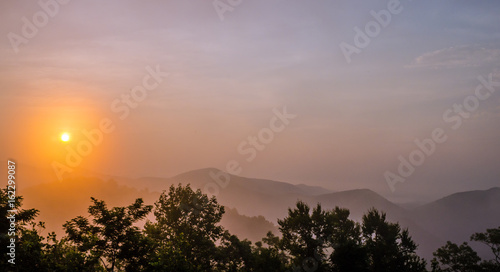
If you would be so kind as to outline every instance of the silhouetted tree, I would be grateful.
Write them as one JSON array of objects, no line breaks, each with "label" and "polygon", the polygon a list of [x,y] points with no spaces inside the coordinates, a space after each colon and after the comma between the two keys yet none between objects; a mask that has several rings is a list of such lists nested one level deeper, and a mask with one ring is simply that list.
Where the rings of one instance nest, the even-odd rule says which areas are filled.
[{"label": "silhouetted tree", "polygon": [[[146,222],[144,229],[140,229],[135,225],[153,210],[153,206],[145,205],[141,198],[128,206],[108,209],[104,201],[93,198],[89,210],[90,218],[79,216],[65,223],[64,227],[67,235],[59,241],[53,232],[45,238],[40,235],[44,227],[43,223],[34,223],[37,210],[20,210],[21,198],[16,198],[10,207],[6,190],[0,191],[2,217],[0,223],[3,230],[0,242],[7,246],[8,212],[13,207],[18,210],[16,217],[18,225],[16,233],[16,266],[11,266],[3,260],[0,264],[3,271],[179,271],[188,272],[209,271],[242,272],[298,271],[371,272],[421,272],[425,271],[425,261],[415,254],[417,246],[412,240],[407,230],[401,230],[399,224],[387,222],[385,214],[373,209],[363,216],[362,224],[349,219],[349,210],[336,207],[332,210],[323,210],[319,204],[311,210],[306,203],[299,201],[294,208],[289,208],[287,217],[278,221],[281,238],[269,232],[266,237],[253,245],[249,240],[241,240],[223,229],[220,223],[224,210],[214,197],[210,198],[199,190],[194,191],[188,186],[179,185],[163,192],[154,207],[155,222]],[[480,263],[480,257],[466,244],[460,247],[450,243],[436,252],[432,263],[433,271],[498,271],[499,237],[500,229],[490,229],[485,233],[475,233],[471,239],[484,243],[490,247],[496,256],[495,260]]]},{"label": "silhouetted tree", "polygon": [[72,271],[105,271],[104,267],[102,267],[98,261],[94,262],[87,262],[84,252],[80,252],[77,247],[72,245],[64,238],[58,241],[55,233],[51,232],[46,238],[47,242],[43,246],[43,265],[46,270],[37,270],[40,271],[61,272]]},{"label": "silhouetted tree", "polygon": [[[13,238],[16,240],[15,265],[7,263],[7,258],[0,258],[0,271],[34,271],[38,272],[78,271],[100,271],[98,266],[85,266],[84,261],[84,255],[73,247],[67,244],[65,240],[58,241],[55,234],[51,233],[45,238],[40,234],[44,229],[44,222],[34,222],[39,210],[34,209],[22,210],[22,197],[18,196],[14,197],[10,197],[5,189],[0,191],[0,225],[2,229],[0,233],[2,247],[7,246],[8,239]],[[9,235],[10,219],[13,213],[8,210],[16,210],[15,217],[15,236]]]},{"label": "silhouetted tree", "polygon": [[[0,189],[0,246],[4,253],[0,261],[0,271],[22,271],[22,269],[29,269],[25,271],[34,271],[38,265],[41,249],[40,238],[34,236],[33,229],[36,224],[34,221],[39,211],[35,209],[22,209],[22,197],[11,194],[7,188]],[[15,239],[15,265],[7,261],[12,258],[7,257],[6,249],[11,250],[7,248],[11,243],[11,239]],[[21,258],[24,261],[21,263]]]},{"label": "silhouetted tree", "polygon": [[287,218],[278,221],[282,237],[280,244],[283,250],[287,252],[291,260],[290,268],[299,271],[335,271],[364,272],[368,271],[381,272],[420,272],[425,271],[426,262],[415,253],[417,246],[410,237],[408,230],[401,230],[399,224],[387,222],[385,214],[373,209],[363,216],[363,222],[361,226],[349,218],[349,210],[338,208],[328,211],[323,210],[319,204],[311,211],[308,205],[299,201],[294,209],[289,209]]},{"label": "silhouetted tree", "polygon": [[489,247],[496,259],[482,261],[476,252],[466,242],[459,246],[449,241],[448,241],[446,245],[440,248],[435,252],[433,253],[434,257],[432,261],[432,271],[435,272],[470,271],[474,272],[477,271],[483,271],[487,272],[494,271],[500,271],[500,227],[495,229],[488,229],[483,233],[476,233],[471,236],[471,241],[481,242]]},{"label": "silhouetted tree", "polygon": [[102,266],[108,271],[140,271],[142,267],[146,265],[148,261],[143,258],[148,251],[147,242],[138,227],[134,226],[135,223],[145,218],[152,208],[150,205],[144,205],[143,200],[139,198],[132,204],[127,207],[115,207],[109,210],[104,202],[91,197],[93,204],[87,210],[92,217],[92,221],[84,217],[80,216],[69,221],[63,225],[67,234],[67,240],[77,246],[78,250],[84,253],[87,259],[86,262],[91,264],[100,261]]},{"label": "silhouetted tree", "polygon": [[252,244],[250,241],[246,240],[241,241],[237,236],[231,234],[227,231],[225,231],[220,242],[220,246],[218,246],[218,252],[219,256],[215,259],[219,260],[217,266],[217,271],[237,272],[238,271],[255,271],[251,268],[253,268],[255,264],[254,256],[252,254]]},{"label": "silhouetted tree", "polygon": [[[287,262],[287,257],[280,248],[280,238],[276,236],[271,232],[269,231],[266,236],[262,240],[262,242],[256,242],[252,252],[254,262],[253,263],[252,271],[260,272],[264,272],[285,271],[286,269],[285,265]],[[267,245],[265,247],[263,243]]]},{"label": "silhouetted tree", "polygon": [[324,250],[328,247],[328,241],[331,231],[327,222],[329,213],[323,210],[320,203],[311,211],[308,205],[301,201],[297,201],[295,209],[288,209],[288,216],[282,220],[278,220],[279,229],[282,235],[281,246],[291,256],[291,268],[294,269],[302,268],[320,272],[327,271],[328,263]]},{"label": "silhouetted tree", "polygon": [[378,272],[399,272],[403,271],[412,272],[417,272],[426,271],[426,262],[415,253],[417,246],[411,238],[407,229],[402,230],[398,223],[391,223],[386,221],[386,214],[373,209],[363,216],[362,231],[366,249],[368,253],[369,271]]},{"label": "silhouetted tree", "polygon": [[[158,259],[155,263],[155,269],[172,269],[165,260],[177,255],[174,263],[181,266],[184,271],[214,271],[217,263],[217,251],[216,242],[221,239],[224,232],[223,228],[219,224],[224,212],[224,207],[218,204],[215,197],[209,198],[199,190],[194,191],[188,186],[183,187],[180,183],[178,187],[171,186],[168,193],[163,192],[158,200],[155,204],[154,214],[156,218],[156,222],[146,224],[146,232],[149,238],[155,242],[155,251]],[[166,256],[163,252],[170,252],[175,255]]]},{"label": "silhouetted tree", "polygon": [[331,227],[330,240],[332,245],[333,251],[330,258],[332,268],[331,271],[340,272],[346,271],[353,272],[363,272],[368,271],[367,251],[362,242],[361,235],[361,229],[360,225],[349,218],[350,213],[349,210],[336,207],[329,215],[328,223]]},{"label": "silhouetted tree", "polygon": [[474,241],[480,242],[488,246],[491,250],[496,259],[489,261],[483,262],[482,266],[488,269],[495,269],[500,272],[500,227],[499,227],[495,229],[487,229],[485,233],[476,233],[471,236],[471,240]]},{"label": "silhouetted tree", "polygon": [[466,242],[459,246],[449,241],[445,245],[433,253],[434,257],[431,262],[433,272],[474,272],[483,271],[483,269],[480,265],[481,258],[478,255]]}]

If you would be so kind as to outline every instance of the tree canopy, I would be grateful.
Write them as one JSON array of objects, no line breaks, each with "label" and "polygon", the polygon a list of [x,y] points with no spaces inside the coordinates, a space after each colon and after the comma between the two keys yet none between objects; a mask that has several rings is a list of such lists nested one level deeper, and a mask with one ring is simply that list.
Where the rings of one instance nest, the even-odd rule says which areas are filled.
[{"label": "tree canopy", "polygon": [[[311,208],[306,202],[298,201],[295,206],[288,209],[288,215],[278,221],[279,233],[270,232],[258,242],[242,240],[225,229],[220,223],[225,210],[215,197],[209,197],[201,192],[179,184],[162,193],[155,205],[146,205],[140,197],[128,206],[108,208],[105,201],[92,198],[87,215],[80,215],[68,221],[63,225],[66,235],[59,240],[53,232],[44,237],[40,234],[45,224],[36,221],[37,209],[22,210],[22,197],[16,197],[10,206],[7,190],[0,190],[0,226],[1,230],[0,243],[4,249],[9,243],[9,216],[12,209],[16,209],[17,227],[15,232],[16,264],[8,263],[3,257],[0,262],[0,271],[178,271],[195,272],[199,271],[258,272],[276,271],[391,272],[417,272],[426,271],[426,261],[416,254],[417,246],[406,229],[402,229],[399,224],[387,221],[386,214],[375,209],[368,210],[359,223],[351,219],[349,210],[337,207],[327,211],[319,204]],[[441,272],[464,271],[500,271],[500,227],[471,235],[471,240],[482,243],[490,249],[495,257],[491,260],[482,260],[474,250],[466,243],[459,245],[449,242],[435,252],[431,264],[432,271]]]}]

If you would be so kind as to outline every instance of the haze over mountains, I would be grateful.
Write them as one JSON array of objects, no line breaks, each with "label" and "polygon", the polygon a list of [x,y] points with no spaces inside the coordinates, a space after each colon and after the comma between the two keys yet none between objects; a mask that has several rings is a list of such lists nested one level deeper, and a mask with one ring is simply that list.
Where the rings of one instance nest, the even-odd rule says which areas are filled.
[{"label": "haze over mountains", "polygon": [[[298,199],[312,205],[319,203],[326,209],[331,209],[337,206],[350,209],[352,219],[359,220],[371,207],[386,212],[389,220],[400,223],[402,227],[407,227],[416,242],[420,245],[418,252],[422,257],[429,259],[434,251],[448,240],[458,243],[469,240],[471,234],[500,226],[500,187],[487,190],[456,193],[433,202],[413,208],[405,208],[368,189],[359,189],[336,192],[319,187],[304,185],[295,185],[288,183],[262,179],[255,179],[231,175],[214,168],[206,168],[183,173],[170,178],[161,178],[147,177],[134,179],[119,177],[111,177],[89,173],[78,173],[61,182],[44,180],[50,175],[42,175],[37,179],[35,174],[39,172],[32,169],[30,176],[22,176],[25,186],[18,193],[25,198],[25,208],[35,207],[41,211],[39,220],[46,221],[48,231],[55,230],[62,234],[61,226],[66,221],[79,215],[86,215],[86,210],[90,202],[90,196],[105,200],[109,206],[122,206],[130,204],[137,197],[143,197],[147,204],[152,204],[158,199],[160,192],[178,184],[189,185],[206,193],[208,188],[219,188],[208,192],[216,196],[218,201],[226,207],[226,213],[221,223],[231,232],[243,239],[247,238],[255,242],[264,236],[268,230],[277,233],[276,220],[286,217],[289,206],[294,206]],[[484,246],[472,243],[476,250],[487,257],[488,251]],[[212,178],[219,179],[219,184]]]}]

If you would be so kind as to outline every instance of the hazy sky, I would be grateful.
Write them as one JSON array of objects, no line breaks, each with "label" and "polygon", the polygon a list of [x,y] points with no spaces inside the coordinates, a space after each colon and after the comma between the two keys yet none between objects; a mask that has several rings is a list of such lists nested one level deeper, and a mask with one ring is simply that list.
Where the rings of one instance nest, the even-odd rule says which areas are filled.
[{"label": "hazy sky", "polygon": [[[236,160],[242,165],[241,175],[322,186],[335,190],[369,188],[399,201],[436,197],[458,191],[489,188],[500,184],[500,94],[483,87],[478,94],[490,96],[483,100],[469,98],[481,84],[478,75],[500,83],[500,2],[494,1],[361,1],[247,0],[218,1],[219,8],[234,6],[219,15],[212,1],[70,1],[64,4],[47,0],[39,0],[49,5],[46,12],[37,1],[0,1],[0,125],[0,160],[11,158],[30,165],[49,168],[54,160],[66,165],[67,147],[75,148],[85,138],[82,131],[98,128],[101,120],[109,118],[115,129],[90,151],[77,166],[104,173],[126,176],[171,176],[186,171],[208,167],[225,169],[227,161]],[[404,182],[396,184],[396,192],[391,192],[384,176],[387,170],[398,175],[399,155],[408,158],[416,148],[415,139],[430,138],[434,130],[441,128],[447,137]],[[249,137],[268,127],[276,109],[284,109],[297,116],[250,161],[237,148]],[[116,108],[125,105],[119,100],[148,76],[147,66],[168,73],[156,88],[151,89],[127,116]],[[366,35],[365,25],[371,33],[368,46],[355,41],[357,27]],[[448,121],[442,115],[465,101],[474,112],[448,112]],[[357,47],[347,63],[341,44]],[[388,14],[388,5],[392,7],[391,19],[380,15],[384,22],[377,23],[372,13]],[[71,132],[72,141],[63,144],[58,138],[63,131]]]}]

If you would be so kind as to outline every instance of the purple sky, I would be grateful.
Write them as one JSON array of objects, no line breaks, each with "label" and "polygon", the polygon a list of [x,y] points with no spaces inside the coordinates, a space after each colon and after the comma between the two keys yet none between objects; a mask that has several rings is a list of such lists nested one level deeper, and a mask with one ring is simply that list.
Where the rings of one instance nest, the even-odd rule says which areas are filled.
[{"label": "purple sky", "polygon": [[[357,1],[243,0],[232,8],[226,0],[214,1],[229,9],[217,11],[211,1],[70,1],[65,4],[47,0],[40,0],[49,6],[46,12],[37,1],[1,1],[0,6],[0,113],[0,160],[12,158],[30,165],[49,168],[55,160],[67,166],[67,147],[75,148],[85,138],[82,131],[98,128],[100,120],[109,119],[115,127],[74,167],[123,176],[170,176],[186,171],[207,167],[225,169],[228,161],[238,161],[242,169],[241,175],[322,186],[334,190],[369,188],[397,201],[434,198],[458,191],[489,188],[500,185],[500,94],[483,87],[479,94],[490,95],[484,99],[471,98],[480,84],[478,75],[500,83],[500,1]],[[416,150],[415,139],[431,138],[434,129],[443,129],[446,139],[401,183],[391,192],[384,176],[387,171],[398,175],[399,155],[407,159]],[[118,107],[127,105],[121,99],[137,86],[142,87],[147,67],[169,73],[123,116]],[[277,109],[297,115],[262,148],[251,145],[249,139],[267,128]],[[361,44],[355,27],[366,35],[366,25],[372,36],[367,44]],[[74,140],[63,144],[57,139],[63,131],[70,131]],[[241,144],[241,150],[256,149],[256,157],[247,162],[249,156],[238,151]],[[455,106],[466,102],[471,112],[459,112]],[[346,44],[357,51],[347,57],[343,50]],[[378,23],[372,13],[379,14],[384,21]]]}]

